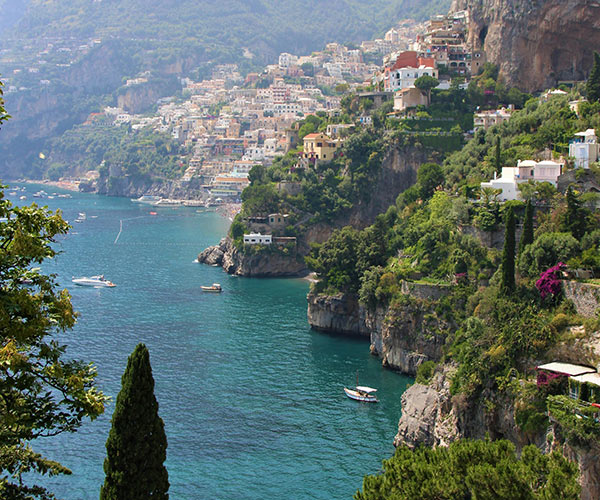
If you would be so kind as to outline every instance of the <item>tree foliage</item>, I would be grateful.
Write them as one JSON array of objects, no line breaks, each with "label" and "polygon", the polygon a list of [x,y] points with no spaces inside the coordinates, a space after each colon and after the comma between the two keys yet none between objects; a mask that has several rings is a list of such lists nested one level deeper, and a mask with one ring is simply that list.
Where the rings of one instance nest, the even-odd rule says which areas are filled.
[{"label": "tree foliage", "polygon": [[384,472],[380,475],[364,477],[362,490],[354,495],[355,500],[382,500],[386,499],[407,500],[467,500],[471,499],[500,500],[508,499],[519,500],[548,500],[552,498],[560,498],[564,500],[575,500],[579,498],[578,470],[577,465],[569,461],[556,451],[549,455],[543,455],[535,445],[525,446],[520,457],[516,454],[514,445],[508,441],[470,440],[458,440],[446,447],[429,448],[421,447],[411,452],[407,447],[399,447],[392,458],[383,462]]},{"label": "tree foliage", "polygon": [[533,223],[533,213],[534,209],[530,199],[528,200],[526,206],[525,213],[524,217],[523,230],[519,243],[519,254],[521,254],[526,247],[533,242],[534,238]]},{"label": "tree foliage", "polygon": [[586,90],[589,103],[590,102],[598,102],[600,99],[600,54],[594,50],[593,60],[594,59],[593,65],[590,74],[586,83]]},{"label": "tree foliage", "polygon": [[507,211],[505,218],[505,237],[501,265],[501,288],[505,293],[510,294],[514,292],[515,286],[515,218],[512,206],[510,206]]},{"label": "tree foliage", "polygon": [[115,410],[112,419],[112,425],[106,445],[107,455],[103,466],[106,476],[100,495],[100,500],[145,500],[149,498],[168,499],[169,484],[167,471],[163,464],[166,457],[167,441],[162,420],[158,414],[158,405],[154,393],[154,380],[152,374],[148,350],[144,344],[138,344],[128,360],[127,366],[122,378],[122,387],[117,397]]},{"label": "tree foliage", "polygon": [[4,192],[0,191],[0,468],[0,498],[47,498],[50,494],[41,486],[25,486],[20,479],[23,473],[32,472],[48,475],[71,473],[67,468],[33,451],[30,443],[39,437],[51,436],[64,432],[74,432],[86,417],[95,418],[104,411],[105,396],[94,386],[96,372],[94,366],[82,361],[65,359],[66,346],[60,343],[60,334],[74,326],[76,319],[68,292],[57,290],[56,276],[43,274],[37,266],[47,259],[55,257],[57,253],[52,247],[55,237],[66,233],[69,227],[60,214],[35,205],[15,207],[4,198]]}]

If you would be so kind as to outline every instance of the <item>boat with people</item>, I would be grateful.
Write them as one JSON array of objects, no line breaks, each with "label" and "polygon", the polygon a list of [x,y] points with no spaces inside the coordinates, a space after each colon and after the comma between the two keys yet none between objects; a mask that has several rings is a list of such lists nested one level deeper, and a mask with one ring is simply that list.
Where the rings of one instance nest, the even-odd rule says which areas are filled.
[{"label": "boat with people", "polygon": [[202,291],[205,292],[209,292],[218,293],[222,292],[222,288],[220,284],[216,283],[213,283],[212,286],[201,286]]},{"label": "boat with people", "polygon": [[150,195],[143,195],[140,197],[135,199],[131,199],[132,202],[136,203],[149,204],[153,204],[158,202],[162,199],[161,198],[160,196]]},{"label": "boat with people", "polygon": [[357,371],[356,380],[356,386],[354,389],[350,389],[344,386],[344,391],[347,396],[351,399],[363,402],[376,403],[378,402],[378,400],[374,393],[377,392],[377,389],[366,386],[362,386],[358,385],[358,373]]},{"label": "boat with people", "polygon": [[72,281],[74,284],[82,286],[101,287],[115,287],[116,285],[110,281],[105,278],[104,275],[96,275],[98,276],[85,277],[73,278]]}]

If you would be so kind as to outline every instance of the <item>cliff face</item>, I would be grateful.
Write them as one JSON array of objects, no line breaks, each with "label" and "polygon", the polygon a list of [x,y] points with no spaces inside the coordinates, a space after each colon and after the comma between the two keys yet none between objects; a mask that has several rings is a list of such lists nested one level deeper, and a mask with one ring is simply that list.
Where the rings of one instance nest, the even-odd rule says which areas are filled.
[{"label": "cliff face", "polygon": [[527,91],[541,90],[555,85],[557,81],[586,79],[592,64],[593,50],[600,49],[600,3],[591,0],[453,0],[452,11],[467,9],[471,12],[469,36],[471,44],[476,47],[483,47],[488,60],[498,65],[507,83]]},{"label": "cliff face", "polygon": [[147,194],[160,196],[165,198],[182,199],[201,199],[207,195],[201,184],[198,180],[194,179],[190,182],[183,183],[179,180],[175,180],[153,179],[149,177],[143,177],[133,178],[125,176],[126,177],[107,177],[99,179],[95,188],[91,187],[88,189],[81,185],[82,190],[95,191],[99,194],[111,196],[118,196],[134,198]]},{"label": "cliff face", "polygon": [[234,246],[229,238],[224,238],[218,245],[208,248],[198,255],[198,262],[215,266],[221,266],[229,274],[248,277],[294,277],[306,274],[306,270],[303,259],[298,259],[296,255],[285,255],[273,249],[253,254],[245,254],[241,252]]},{"label": "cliff face", "polygon": [[414,376],[419,365],[425,361],[441,359],[445,336],[439,332],[446,330],[451,330],[455,327],[436,315],[434,305],[430,302],[414,298],[402,305],[393,307],[379,306],[374,309],[369,309],[359,304],[356,296],[351,294],[330,296],[311,293],[307,296],[308,304],[308,321],[312,328],[323,331],[369,337],[371,345],[371,352],[381,358],[384,366]]}]

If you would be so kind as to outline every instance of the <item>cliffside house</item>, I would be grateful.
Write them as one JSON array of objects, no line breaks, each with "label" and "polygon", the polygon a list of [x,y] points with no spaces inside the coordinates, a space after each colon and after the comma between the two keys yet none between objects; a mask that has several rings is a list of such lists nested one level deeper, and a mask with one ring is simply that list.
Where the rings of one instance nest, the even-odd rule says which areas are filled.
[{"label": "cliffside house", "polygon": [[396,91],[394,98],[394,111],[401,112],[405,111],[407,109],[422,105],[426,106],[428,104],[426,95],[418,89],[413,86]]},{"label": "cliffside house", "polygon": [[486,130],[492,126],[497,125],[509,120],[511,116],[511,112],[505,108],[495,110],[479,112],[474,114],[474,129],[476,130],[482,128]]},{"label": "cliffside house", "polygon": [[420,77],[426,75],[438,78],[438,71],[435,67],[435,59],[431,57],[420,57],[416,51],[406,51],[399,54],[394,62],[384,68],[384,87],[385,91],[392,92],[413,86],[415,81]]},{"label": "cliffside house", "polygon": [[537,386],[540,387],[548,384],[554,380],[560,378],[568,378],[580,376],[588,374],[596,374],[596,369],[588,366],[579,365],[559,362],[553,362],[542,365],[536,367],[537,375]]},{"label": "cliffside house", "polygon": [[598,161],[600,154],[600,146],[594,129],[588,129],[585,131],[576,133],[574,138],[569,145],[569,156],[574,158],[575,168],[589,168],[590,164]]},{"label": "cliffside house", "polygon": [[501,201],[515,200],[520,199],[520,193],[518,189],[518,184],[532,180],[536,182],[548,182],[556,187],[558,178],[562,173],[564,165],[564,160],[557,162],[550,160],[536,162],[532,160],[519,161],[516,167],[503,167],[501,175],[498,179],[494,173],[494,178],[488,182],[481,182],[481,188],[489,187],[495,189],[501,189],[502,191],[499,197]]},{"label": "cliffside house", "polygon": [[332,139],[328,136],[322,133],[313,133],[305,136],[303,140],[304,147],[302,157],[309,159],[313,159],[327,161],[333,160],[337,151],[342,146],[342,141]]},{"label": "cliffside house", "polygon": [[596,372],[591,372],[569,377],[569,396],[574,399],[594,404],[596,406],[600,406],[600,374]]},{"label": "cliffside house", "polygon": [[264,245],[272,245],[272,235],[263,235],[260,233],[251,233],[249,234],[244,234],[243,238],[244,244],[253,245],[261,244]]}]

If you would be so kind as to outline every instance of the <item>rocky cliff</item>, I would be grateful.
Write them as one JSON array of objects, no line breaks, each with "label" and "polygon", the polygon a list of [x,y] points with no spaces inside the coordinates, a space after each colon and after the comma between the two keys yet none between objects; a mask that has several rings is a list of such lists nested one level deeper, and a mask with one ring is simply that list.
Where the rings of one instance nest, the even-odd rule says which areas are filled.
[{"label": "rocky cliff", "polygon": [[553,86],[559,81],[580,80],[586,78],[592,65],[593,51],[600,49],[600,4],[593,0],[453,0],[452,11],[468,9],[470,13],[469,40],[474,47],[483,47],[488,60],[498,65],[507,83],[527,91],[541,90]]},{"label": "rocky cliff", "polygon": [[100,194],[111,196],[118,196],[134,198],[147,194],[160,196],[164,198],[181,199],[201,199],[206,198],[207,194],[199,180],[193,179],[189,182],[183,182],[179,180],[158,179],[147,176],[138,176],[134,178],[129,176],[111,176],[100,178],[95,186],[87,186],[83,185],[79,188],[86,191],[94,191]]},{"label": "rocky cliff", "polygon": [[404,288],[407,300],[393,306],[381,305],[374,309],[367,308],[358,303],[356,296],[349,294],[329,296],[310,293],[307,298],[308,302],[308,322],[315,330],[369,337],[371,352],[381,358],[383,366],[414,376],[419,365],[428,360],[438,361],[442,356],[442,351],[446,337],[442,332],[454,330],[455,326],[437,315],[434,302],[417,298],[408,287]]},{"label": "rocky cliff", "polygon": [[256,253],[245,253],[237,249],[229,238],[223,238],[219,244],[208,248],[198,255],[198,262],[215,266],[221,266],[229,274],[248,277],[295,277],[304,275],[307,271],[303,259],[294,254],[286,254],[273,247],[257,249]]},{"label": "rocky cliff", "polygon": [[565,438],[563,430],[559,424],[554,422],[536,432],[527,433],[520,430],[515,420],[516,410],[515,403],[508,397],[500,395],[496,392],[485,391],[478,396],[469,398],[461,394],[452,396],[450,392],[450,379],[455,367],[442,364],[428,385],[416,384],[409,387],[402,395],[402,412],[394,442],[394,446],[407,445],[410,449],[420,445],[433,446],[445,446],[460,438],[482,439],[488,436],[492,439],[509,439],[520,451],[525,445],[533,444],[545,452],[549,452],[556,448],[560,449],[565,456],[578,464],[580,469],[582,490],[581,500],[597,500],[600,496],[600,446],[596,443],[574,443]]}]

